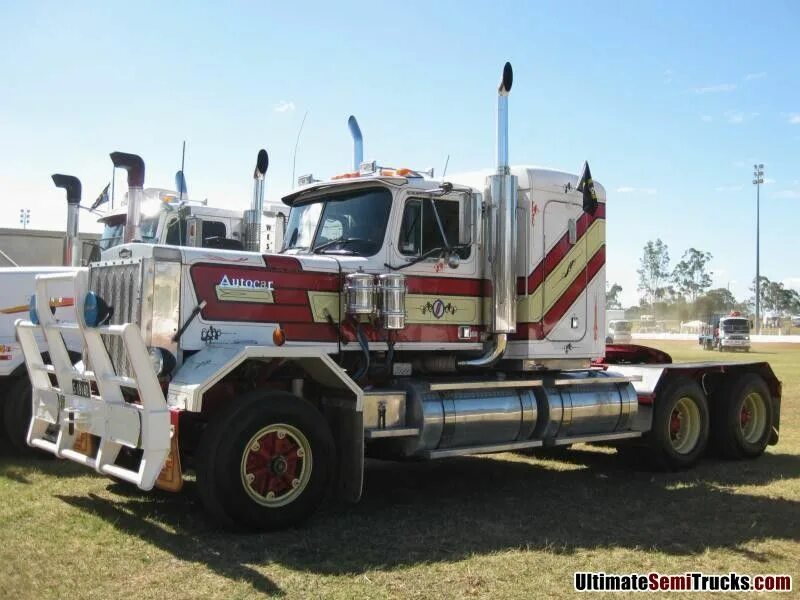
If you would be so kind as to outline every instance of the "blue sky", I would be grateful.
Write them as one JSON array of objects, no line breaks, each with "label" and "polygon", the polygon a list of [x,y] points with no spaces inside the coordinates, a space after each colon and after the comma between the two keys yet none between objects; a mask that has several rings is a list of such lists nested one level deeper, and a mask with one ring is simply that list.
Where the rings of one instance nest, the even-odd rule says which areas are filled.
[{"label": "blue sky", "polygon": [[[297,172],[328,176],[346,169],[352,158],[346,116],[356,113],[365,136],[365,155],[388,164],[441,168],[450,154],[449,172],[491,167],[494,160],[495,89],[504,60],[513,61],[516,82],[510,99],[510,152],[512,163],[541,164],[575,171],[588,158],[594,177],[608,188],[608,279],[622,283],[626,302],[635,302],[637,262],[646,241],[660,236],[669,246],[674,264],[690,245],[713,253],[714,281],[744,298],[755,271],[755,189],[751,183],[753,162],[765,163],[767,181],[762,190],[761,274],[800,287],[797,244],[800,200],[800,38],[800,2],[580,2],[228,3],[10,2],[0,0],[0,224],[17,227],[19,207],[31,208],[31,227],[62,228],[65,218],[63,195],[48,178],[54,171],[79,175],[89,200],[107,183],[112,171],[108,153],[116,149],[142,154],[147,164],[147,185],[169,187],[180,162],[181,141],[188,140],[186,174],[191,195],[221,206],[247,206],[256,151],[263,146],[270,151],[267,198],[274,201],[291,188],[292,153],[303,114],[308,113],[297,156]],[[83,212],[83,229],[92,228]]]}]

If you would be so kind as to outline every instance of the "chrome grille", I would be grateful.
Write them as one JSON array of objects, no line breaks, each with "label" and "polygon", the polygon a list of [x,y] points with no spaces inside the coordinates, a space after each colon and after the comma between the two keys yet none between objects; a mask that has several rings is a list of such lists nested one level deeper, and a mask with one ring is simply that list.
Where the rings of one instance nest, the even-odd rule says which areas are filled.
[{"label": "chrome grille", "polygon": [[[90,268],[89,289],[93,291],[108,304],[113,307],[113,313],[108,324],[119,325],[131,322],[141,325],[141,315],[142,263],[137,261],[132,263],[122,264],[94,265]],[[104,336],[104,343],[108,352],[117,375],[126,376],[132,376],[132,370],[124,350],[123,342],[121,336]]]}]

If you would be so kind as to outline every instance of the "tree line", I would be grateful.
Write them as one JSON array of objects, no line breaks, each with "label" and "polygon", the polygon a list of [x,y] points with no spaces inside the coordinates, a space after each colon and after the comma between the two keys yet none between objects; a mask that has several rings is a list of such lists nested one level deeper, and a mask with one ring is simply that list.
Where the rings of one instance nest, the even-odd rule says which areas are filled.
[{"label": "tree line", "polygon": [[[645,244],[639,263],[637,290],[640,294],[639,312],[647,310],[661,318],[668,319],[688,320],[694,318],[704,319],[712,313],[738,310],[744,313],[754,312],[755,298],[755,278],[751,288],[752,296],[744,302],[738,302],[729,289],[724,287],[712,289],[712,278],[708,266],[713,257],[711,253],[691,247],[682,254],[680,260],[671,268],[669,248],[660,238]],[[781,313],[800,314],[800,295],[797,291],[787,288],[780,282],[771,281],[763,275],[760,279],[759,293],[761,310]],[[622,308],[620,297],[622,287],[614,282],[607,290],[607,308]]]}]

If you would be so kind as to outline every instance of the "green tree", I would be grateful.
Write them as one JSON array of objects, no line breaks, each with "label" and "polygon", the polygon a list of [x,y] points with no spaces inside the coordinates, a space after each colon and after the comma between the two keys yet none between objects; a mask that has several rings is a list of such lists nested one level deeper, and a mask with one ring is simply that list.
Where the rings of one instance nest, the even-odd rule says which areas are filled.
[{"label": "green tree", "polygon": [[615,282],[610,287],[606,294],[606,307],[612,309],[616,308],[618,309],[622,308],[621,302],[619,298],[619,294],[621,293],[623,288],[619,284]]},{"label": "green tree", "polygon": [[711,253],[698,250],[690,247],[683,255],[681,261],[677,263],[672,272],[672,279],[678,289],[693,304],[701,294],[711,287],[712,279],[706,268],[712,257]]},{"label": "green tree", "polygon": [[638,291],[642,292],[647,303],[652,306],[664,293],[663,287],[670,275],[669,266],[670,259],[667,245],[662,240],[658,239],[654,241],[648,241],[643,250],[643,254],[640,260],[640,267],[637,271],[639,278]]}]

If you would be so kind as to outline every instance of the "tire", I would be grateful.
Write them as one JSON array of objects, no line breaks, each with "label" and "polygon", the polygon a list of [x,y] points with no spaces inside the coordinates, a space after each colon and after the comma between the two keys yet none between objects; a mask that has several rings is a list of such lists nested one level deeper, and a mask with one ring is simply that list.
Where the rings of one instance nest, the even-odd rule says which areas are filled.
[{"label": "tire", "polygon": [[15,454],[25,456],[41,456],[45,453],[36,450],[27,445],[27,435],[30,423],[32,410],[32,394],[30,382],[26,374],[13,380],[3,401],[3,425],[10,447]]},{"label": "tire", "polygon": [[696,382],[684,377],[678,377],[656,395],[652,428],[647,438],[659,465],[671,469],[682,469],[690,467],[702,456],[709,439],[710,422],[708,405],[704,392]]},{"label": "tire", "polygon": [[765,451],[770,437],[773,419],[773,406],[770,392],[764,380],[754,373],[748,373],[736,378],[721,390],[714,407],[711,431],[713,446],[721,456],[732,459],[753,458],[760,456]]},{"label": "tire", "polygon": [[336,464],[334,441],[327,423],[318,410],[308,402],[291,394],[257,391],[244,396],[223,414],[216,415],[201,438],[197,462],[197,483],[201,501],[208,512],[226,527],[249,530],[276,530],[294,525],[308,518],[321,504],[333,481]]}]

